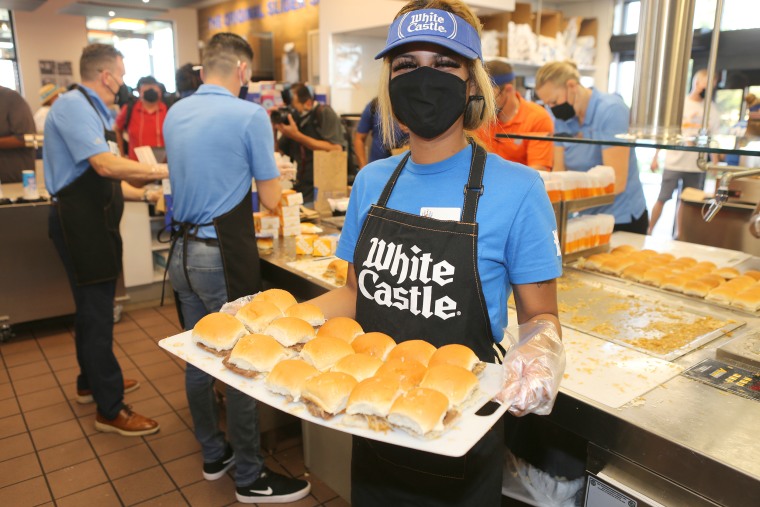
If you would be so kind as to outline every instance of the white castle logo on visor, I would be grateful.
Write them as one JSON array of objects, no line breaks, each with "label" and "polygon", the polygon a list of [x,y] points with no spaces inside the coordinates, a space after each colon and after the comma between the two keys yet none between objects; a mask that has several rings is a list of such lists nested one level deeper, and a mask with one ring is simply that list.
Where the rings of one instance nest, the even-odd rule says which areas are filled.
[{"label": "white castle logo on visor", "polygon": [[405,31],[410,35],[414,35],[419,32],[433,33],[451,39],[455,39],[457,32],[457,21],[453,14],[447,13],[451,21],[451,34],[446,33],[450,30],[445,26],[446,18],[439,14],[434,12],[421,12],[417,11],[405,14],[398,26],[398,39],[406,38]]},{"label": "white castle logo on visor", "polygon": [[[366,259],[361,264],[362,268],[357,280],[361,294],[367,299],[375,301],[378,305],[395,308],[428,318],[435,316],[443,320],[460,315],[457,311],[457,302],[445,295],[433,300],[433,291],[436,286],[442,287],[454,281],[455,267],[444,259],[434,263],[430,253],[423,253],[416,245],[409,248],[410,254],[405,253],[403,245],[372,237],[370,250]],[[387,271],[395,280],[394,286],[381,282],[379,272]],[[420,283],[407,288],[399,286],[407,280]]]}]

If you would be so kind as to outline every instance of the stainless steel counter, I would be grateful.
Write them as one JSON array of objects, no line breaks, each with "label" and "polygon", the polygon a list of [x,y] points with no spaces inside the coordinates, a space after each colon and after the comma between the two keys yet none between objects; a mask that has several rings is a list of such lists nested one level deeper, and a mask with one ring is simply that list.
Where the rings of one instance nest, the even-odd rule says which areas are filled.
[{"label": "stainless steel counter", "polygon": [[[587,440],[591,444],[661,477],[661,481],[648,481],[649,493],[664,505],[713,505],[742,506],[757,505],[760,495],[760,403],[725,392],[679,375],[617,410],[562,388],[553,411],[548,417],[553,422]],[[285,263],[295,259],[295,249],[290,238],[276,243],[275,253],[262,257],[262,273],[267,280],[293,291],[299,298],[313,297],[331,288],[319,280],[304,278],[300,273],[288,267]],[[736,318],[748,323],[742,328],[678,359],[675,363],[687,368],[706,358],[715,358],[717,347],[731,340],[760,330],[760,318],[737,313]],[[711,309],[710,305],[650,289],[627,286],[629,290],[635,290],[685,305],[698,305],[702,311]],[[692,497],[688,501],[673,493],[677,489],[687,490]],[[675,243],[674,250],[689,251],[689,244]],[[627,235],[618,241],[628,242],[633,235]],[[610,284],[626,282],[609,280]]]}]

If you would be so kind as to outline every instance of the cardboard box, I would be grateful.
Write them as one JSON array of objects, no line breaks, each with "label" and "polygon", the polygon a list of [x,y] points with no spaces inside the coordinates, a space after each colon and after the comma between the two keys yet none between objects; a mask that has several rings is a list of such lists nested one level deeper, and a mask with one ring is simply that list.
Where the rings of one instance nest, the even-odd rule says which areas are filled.
[{"label": "cardboard box", "polygon": [[318,236],[313,234],[303,234],[296,236],[296,255],[311,255],[313,251],[313,245]]},{"label": "cardboard box", "polygon": [[279,230],[279,234],[284,237],[292,237],[300,235],[301,231],[300,228],[300,224],[295,226],[287,227],[281,227]]},{"label": "cardboard box", "polygon": [[303,194],[300,192],[296,192],[292,190],[283,190],[281,197],[281,205],[284,207],[295,206],[303,204]]},{"label": "cardboard box", "polygon": [[282,227],[300,227],[300,218],[296,216],[297,217],[280,217],[278,226]]},{"label": "cardboard box", "polygon": [[300,218],[300,205],[295,205],[293,206],[285,206],[278,208],[278,213],[280,217],[293,217]]},{"label": "cardboard box", "polygon": [[329,235],[319,237],[314,241],[313,246],[313,250],[312,255],[315,257],[325,257],[329,256],[334,255],[337,247],[337,236]]}]

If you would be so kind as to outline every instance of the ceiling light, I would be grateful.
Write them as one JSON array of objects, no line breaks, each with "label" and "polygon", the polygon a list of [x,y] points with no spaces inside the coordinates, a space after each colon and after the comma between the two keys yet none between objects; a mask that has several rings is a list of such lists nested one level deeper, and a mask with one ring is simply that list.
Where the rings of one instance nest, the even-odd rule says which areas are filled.
[{"label": "ceiling light", "polygon": [[110,17],[114,17],[116,15],[115,11],[112,10],[108,12],[108,14]]},{"label": "ceiling light", "polygon": [[131,19],[123,18],[114,18],[108,22],[109,29],[114,30],[121,30],[132,31],[139,30],[145,28],[146,24],[144,20]]},{"label": "ceiling light", "polygon": [[148,2],[149,4],[150,0],[142,0],[142,2],[147,4]]}]

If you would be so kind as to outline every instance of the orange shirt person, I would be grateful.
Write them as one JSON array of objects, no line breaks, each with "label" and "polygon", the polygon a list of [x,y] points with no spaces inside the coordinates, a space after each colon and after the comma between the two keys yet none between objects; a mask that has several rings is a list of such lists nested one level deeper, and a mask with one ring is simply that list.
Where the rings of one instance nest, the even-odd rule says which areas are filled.
[{"label": "orange shirt person", "polygon": [[530,134],[551,135],[554,131],[552,118],[546,110],[537,104],[526,100],[517,92],[513,83],[515,78],[511,65],[500,61],[490,61],[485,64],[493,82],[496,99],[497,116],[495,121],[488,124],[476,133],[488,151],[499,155],[504,159],[523,164],[538,170],[551,171],[553,163],[553,143],[549,141],[539,141],[496,137],[496,134]]}]

